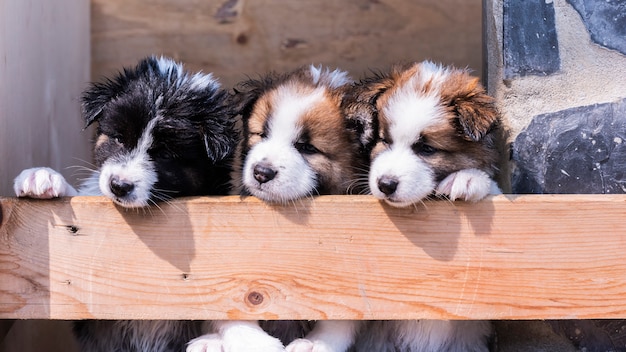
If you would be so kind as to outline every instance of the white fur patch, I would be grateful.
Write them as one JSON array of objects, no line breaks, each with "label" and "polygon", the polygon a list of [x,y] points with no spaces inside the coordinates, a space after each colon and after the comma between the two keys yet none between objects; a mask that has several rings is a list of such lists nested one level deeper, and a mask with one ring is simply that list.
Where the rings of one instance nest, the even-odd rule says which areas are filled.
[{"label": "white fur patch", "polygon": [[219,82],[214,78],[212,74],[208,74],[196,73],[192,75],[185,73],[183,65],[169,58],[163,57],[156,58],[161,76],[167,77],[168,81],[172,81],[172,75],[175,74],[176,78],[174,84],[177,88],[184,84],[189,83],[191,90],[204,90],[208,88],[212,90],[216,90],[220,88]]},{"label": "white fur patch", "polygon": [[252,351],[275,352],[284,352],[284,348],[281,342],[277,339],[269,335],[261,329],[256,321],[215,321],[210,324],[215,332],[201,336],[189,342],[186,352],[211,352],[234,351]]},{"label": "white fur patch", "polygon": [[401,89],[391,96],[388,103],[383,109],[385,116],[387,116],[389,123],[389,134],[394,144],[400,144],[405,146],[409,146],[417,142],[422,131],[431,126],[445,122],[445,112],[441,106],[439,97],[434,95],[422,96],[415,92],[412,88],[407,87]]},{"label": "white fur patch", "polygon": [[324,88],[318,88],[309,94],[303,95],[296,92],[289,86],[278,87],[276,92],[275,109],[269,121],[269,138],[274,139],[288,140],[291,143],[295,142],[299,136],[301,127],[298,123],[306,112],[310,110],[317,104],[323,101],[324,97]]},{"label": "white fur patch", "polygon": [[286,352],[327,352],[346,351],[354,342],[356,332],[360,323],[359,321],[345,320],[321,320],[316,322],[314,329],[302,339],[297,339],[290,343],[286,348]]},{"label": "white fur patch", "polygon": [[310,68],[310,72],[312,76],[314,84],[319,85],[324,85],[329,87],[335,89],[352,82],[352,79],[349,77],[347,72],[338,69],[331,71],[327,68],[317,67],[311,64]]}]

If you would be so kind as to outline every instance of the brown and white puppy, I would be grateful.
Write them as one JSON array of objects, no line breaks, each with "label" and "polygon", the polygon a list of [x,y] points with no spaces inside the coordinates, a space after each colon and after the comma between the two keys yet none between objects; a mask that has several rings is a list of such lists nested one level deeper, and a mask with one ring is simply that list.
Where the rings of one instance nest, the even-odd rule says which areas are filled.
[{"label": "brown and white puppy", "polygon": [[[490,194],[501,193],[493,178],[497,170],[498,150],[496,146],[495,130],[500,122],[500,117],[492,98],[488,96],[477,78],[470,76],[467,70],[445,67],[427,61],[403,66],[396,66],[388,73],[364,80],[358,89],[359,100],[371,103],[373,113],[378,125],[378,140],[372,152],[369,176],[369,187],[374,196],[396,207],[410,206],[434,195],[456,200],[477,201]],[[359,335],[355,347],[357,351],[408,351],[415,352],[446,351],[450,352],[473,351],[479,352],[488,351],[488,339],[491,333],[490,322],[477,321],[413,320],[409,321],[378,321],[368,322]]]},{"label": "brown and white puppy", "polygon": [[[255,196],[267,202],[285,204],[307,197],[325,194],[343,194],[364,192],[365,182],[356,182],[366,177],[369,160],[369,149],[375,140],[370,115],[363,120],[346,98],[353,82],[344,71],[307,66],[286,74],[270,74],[258,80],[250,80],[241,84],[234,95],[235,105],[241,113],[243,124],[243,139],[236,154],[233,181],[233,187],[239,194]],[[263,322],[263,331],[256,321],[211,322],[211,329],[220,335],[205,335],[192,342],[193,351],[204,351],[205,346],[216,345],[227,351],[284,351],[283,343],[288,344],[285,350],[294,352],[315,351],[322,352],[345,351],[352,345],[359,323],[355,321],[318,321],[312,330],[307,328],[305,322]],[[269,331],[279,340],[264,332]]]},{"label": "brown and white puppy", "polygon": [[451,200],[461,199],[476,202],[491,193],[501,193],[493,179],[497,169],[497,161],[499,157],[494,130],[499,126],[500,116],[493,103],[493,99],[487,95],[478,78],[473,77],[465,70],[442,66],[427,61],[406,66],[395,66],[390,73],[367,80],[362,97],[374,104],[379,125],[379,139],[372,153],[372,160],[368,183],[372,194],[392,205],[401,207],[417,203],[434,194],[447,197]]}]

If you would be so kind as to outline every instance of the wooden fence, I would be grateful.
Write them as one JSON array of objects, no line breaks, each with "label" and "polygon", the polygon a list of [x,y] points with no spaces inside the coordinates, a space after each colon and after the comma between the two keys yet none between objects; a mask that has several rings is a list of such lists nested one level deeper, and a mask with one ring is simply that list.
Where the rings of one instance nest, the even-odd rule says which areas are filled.
[{"label": "wooden fence", "polygon": [[476,203],[432,201],[407,209],[392,208],[368,196],[324,196],[283,206],[271,206],[251,197],[204,197],[180,199],[148,209],[128,210],[116,206],[104,197],[74,197],[49,201],[0,198],[0,318],[5,319],[399,319],[541,319],[626,318],[626,195],[526,195],[522,196],[498,196]]}]

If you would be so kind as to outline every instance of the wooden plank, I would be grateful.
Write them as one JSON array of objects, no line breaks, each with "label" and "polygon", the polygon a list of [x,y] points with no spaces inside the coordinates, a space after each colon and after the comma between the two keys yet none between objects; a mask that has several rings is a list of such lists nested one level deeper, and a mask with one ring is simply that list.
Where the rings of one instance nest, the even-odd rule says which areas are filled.
[{"label": "wooden plank", "polygon": [[253,198],[225,197],[186,198],[146,210],[124,210],[101,197],[78,197],[47,201],[0,198],[2,213],[0,232],[0,318],[211,319],[411,319],[415,318],[492,319],[626,318],[626,201],[625,195],[542,195],[538,196],[499,196],[477,203],[434,201],[408,209],[391,208],[368,196],[324,196],[286,206],[270,206]]}]

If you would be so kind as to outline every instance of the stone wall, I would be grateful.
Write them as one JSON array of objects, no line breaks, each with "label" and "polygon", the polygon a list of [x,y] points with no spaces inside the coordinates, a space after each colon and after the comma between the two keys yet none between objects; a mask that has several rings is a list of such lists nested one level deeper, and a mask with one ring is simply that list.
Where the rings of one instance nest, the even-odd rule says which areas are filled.
[{"label": "stone wall", "polygon": [[626,5],[625,1],[581,0],[530,1],[497,0],[485,2],[486,55],[488,70],[488,89],[497,99],[510,127],[514,163],[511,190],[516,193],[626,193],[626,52]]},{"label": "stone wall", "polygon": [[[485,0],[484,7],[485,52],[488,90],[496,98],[510,130],[511,162],[502,168],[510,167],[510,184],[507,189],[515,193],[626,193],[626,2],[609,0]],[[496,349],[500,351],[621,351],[626,349],[625,321],[565,320],[546,322],[496,322],[498,334]]]}]

